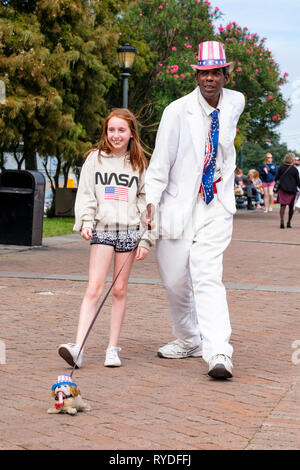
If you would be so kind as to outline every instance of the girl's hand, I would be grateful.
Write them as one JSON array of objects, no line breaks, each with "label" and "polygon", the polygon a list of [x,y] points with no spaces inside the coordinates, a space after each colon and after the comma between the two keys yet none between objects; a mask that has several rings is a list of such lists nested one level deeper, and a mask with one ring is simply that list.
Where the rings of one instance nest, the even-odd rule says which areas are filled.
[{"label": "girl's hand", "polygon": [[85,239],[86,240],[90,240],[92,236],[92,229],[90,228],[86,228],[82,229],[81,233],[81,237]]},{"label": "girl's hand", "polygon": [[149,250],[143,247],[138,247],[136,253],[136,257],[135,255],[136,260],[142,260],[146,258],[148,254],[148,252]]}]

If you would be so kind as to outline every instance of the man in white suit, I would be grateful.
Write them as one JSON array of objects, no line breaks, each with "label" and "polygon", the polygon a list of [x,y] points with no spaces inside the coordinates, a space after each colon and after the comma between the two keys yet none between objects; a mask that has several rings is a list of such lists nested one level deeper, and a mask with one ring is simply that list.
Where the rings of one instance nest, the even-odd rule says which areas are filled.
[{"label": "man in white suit", "polygon": [[199,44],[199,64],[191,66],[196,70],[197,88],[189,94],[171,103],[164,111],[157,134],[155,149],[146,176],[146,192],[148,223],[152,223],[154,215],[160,233],[156,244],[157,256],[160,274],[166,290],[175,340],[160,348],[157,355],[164,358],[202,357],[208,364],[208,373],[212,378],[223,379],[232,377],[232,364],[231,360],[233,349],[230,343],[231,328],[225,290],[222,280],[223,253],[231,241],[233,217],[235,212],[234,175],[236,155],[234,145],[237,123],[244,108],[245,100],[241,93],[224,88],[228,82],[232,64],[227,63],[223,44],[212,40]]}]

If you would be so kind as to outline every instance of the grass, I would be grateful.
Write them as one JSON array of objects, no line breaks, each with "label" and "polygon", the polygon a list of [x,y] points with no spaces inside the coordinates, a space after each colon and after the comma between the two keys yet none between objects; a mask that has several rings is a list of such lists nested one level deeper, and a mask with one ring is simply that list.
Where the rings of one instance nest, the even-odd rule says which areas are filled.
[{"label": "grass", "polygon": [[50,237],[57,236],[75,233],[73,232],[74,218],[72,217],[65,217],[49,218],[45,217],[43,223],[43,237]]}]

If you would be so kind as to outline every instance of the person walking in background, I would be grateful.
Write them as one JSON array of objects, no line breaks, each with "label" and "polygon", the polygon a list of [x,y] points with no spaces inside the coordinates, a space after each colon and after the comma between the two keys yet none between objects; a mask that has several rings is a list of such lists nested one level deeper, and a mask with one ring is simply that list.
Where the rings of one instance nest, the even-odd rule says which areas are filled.
[{"label": "person walking in background", "polygon": [[173,359],[202,356],[208,364],[208,375],[216,379],[232,378],[232,365],[231,358],[233,349],[230,343],[231,328],[225,288],[222,282],[223,253],[231,241],[233,216],[236,210],[234,192],[234,173],[236,161],[234,142],[238,120],[244,108],[245,100],[242,93],[224,88],[228,82],[232,63],[227,63],[223,44],[215,41],[207,41],[199,45],[198,65],[193,65],[197,86],[193,91],[168,105],[164,111],[158,130],[155,147],[145,179],[148,220],[149,225],[155,211],[159,220],[159,238],[156,242],[158,266],[167,295],[175,340],[159,348],[158,353],[159,357]]},{"label": "person walking in background", "polygon": [[75,205],[75,231],[80,231],[83,238],[91,242],[88,285],[81,305],[76,342],[59,345],[58,353],[70,366],[82,367],[82,351],[77,361],[78,355],[89,326],[95,315],[98,302],[103,291],[110,266],[114,257],[114,279],[131,252],[131,256],[118,278],[112,290],[112,304],[110,322],[110,334],[104,366],[115,367],[122,365],[118,353],[120,349],[118,345],[121,328],[125,313],[128,281],[134,259],[141,260],[146,258],[151,242],[146,232],[136,250],[132,251],[139,239],[140,233],[140,216],[146,210],[144,183],[147,162],[140,144],[135,116],[128,109],[116,109],[109,114],[104,123],[102,137],[97,147],[90,150],[86,155],[86,160],[82,168]]},{"label": "person walking in background", "polygon": [[[294,165],[297,170],[298,170],[299,175],[300,177],[300,157],[296,155]],[[300,188],[299,186],[296,194],[295,202],[296,204],[300,196]]]},{"label": "person walking in background", "polygon": [[295,155],[292,153],[287,153],[285,156],[283,161],[284,163],[279,169],[276,179],[279,183],[278,196],[278,202],[280,205],[280,228],[283,229],[285,228],[284,222],[284,218],[286,206],[289,206],[288,220],[287,224],[287,228],[291,228],[291,222],[294,212],[294,207],[295,199],[297,191],[297,187],[300,187],[300,178],[298,170],[294,167]]},{"label": "person walking in background", "polygon": [[265,160],[259,171],[259,175],[262,181],[262,185],[264,192],[264,202],[265,208],[264,213],[272,211],[273,195],[273,188],[275,183],[275,179],[278,171],[277,165],[273,161],[273,157],[271,153],[267,152],[265,156]]}]

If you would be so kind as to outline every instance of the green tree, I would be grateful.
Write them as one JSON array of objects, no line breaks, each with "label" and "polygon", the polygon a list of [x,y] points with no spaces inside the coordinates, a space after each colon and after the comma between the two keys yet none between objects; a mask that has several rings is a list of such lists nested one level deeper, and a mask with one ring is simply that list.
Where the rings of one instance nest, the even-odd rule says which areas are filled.
[{"label": "green tree", "polygon": [[246,105],[245,110],[241,117],[238,127],[238,135],[236,141],[237,148],[241,148],[241,144],[244,140],[262,143],[273,138],[276,134],[276,130],[282,120],[287,116],[288,108],[288,104],[284,99],[281,90],[281,86],[286,82],[288,74],[282,73],[271,52],[265,45],[265,38],[260,39],[256,33],[250,33],[247,27],[241,27],[235,22],[231,22],[224,27],[220,25],[217,39],[225,43],[228,56],[235,62],[235,67],[233,72],[230,77],[229,88],[235,89],[243,92],[246,98]]},{"label": "green tree", "polygon": [[172,101],[191,91],[195,86],[194,72],[189,65],[197,63],[198,45],[203,40],[216,40],[225,43],[228,59],[234,62],[235,66],[228,87],[242,92],[246,99],[246,108],[239,122],[237,136],[235,143],[239,151],[244,140],[263,142],[275,136],[278,125],[287,115],[288,107],[281,93],[281,86],[286,82],[287,74],[282,74],[270,51],[266,48],[264,39],[260,39],[257,34],[249,34],[247,27],[242,28],[234,22],[218,29],[213,24],[222,14],[218,8],[213,8],[208,0],[171,0],[167,1],[155,0],[144,1],[140,0],[130,2],[127,13],[120,18],[121,40],[129,39],[138,51],[137,63],[134,68],[130,85],[129,105],[141,118],[144,124],[153,123],[155,125],[144,128],[143,135],[148,144],[153,147],[154,135],[149,130],[156,131],[163,109]]},{"label": "green tree", "polygon": [[35,155],[37,150],[43,158],[45,170],[50,156],[56,156],[58,163],[56,173],[53,178],[48,172],[54,194],[58,186],[59,174],[63,171],[66,183],[68,171],[71,165],[80,159],[100,131],[101,123],[107,112],[105,96],[115,79],[110,70],[111,62],[117,46],[118,34],[114,17],[122,2],[115,0],[38,0],[34,2],[23,2],[5,1],[0,7],[0,21],[1,37],[0,50],[0,78],[6,82],[7,98],[5,104],[0,107],[0,149],[17,148],[21,141],[24,149],[22,157],[26,162],[26,169],[36,169]]},{"label": "green tree", "polygon": [[278,136],[274,136],[271,140],[261,143],[248,141],[243,144],[242,148],[241,161],[238,160],[237,165],[242,167],[245,174],[251,169],[255,169],[259,170],[264,161],[265,155],[268,152],[272,153],[273,157],[273,161],[277,164],[278,167],[282,165],[284,156],[289,152],[297,153],[289,148],[286,143],[280,143],[280,140]]},{"label": "green tree", "polygon": [[36,17],[30,14],[22,14],[8,6],[0,6],[0,78],[6,83],[6,102],[0,106],[0,149],[17,148],[22,141],[23,145],[23,155],[26,162],[26,168],[36,169],[35,152],[42,138],[41,129],[46,128],[57,127],[58,116],[61,100],[55,89],[50,85],[51,77],[46,72],[49,56],[48,50],[44,47],[44,41]]},{"label": "green tree", "polygon": [[[163,109],[172,101],[191,91],[195,86],[194,72],[189,65],[195,63],[196,48],[199,42],[206,39],[213,39],[214,34],[212,20],[218,16],[218,10],[211,11],[208,2],[201,0],[171,0],[167,1],[153,0],[147,1],[140,0],[130,2],[126,14],[119,19],[121,36],[120,43],[127,40],[138,49],[137,61],[130,80],[129,99],[129,106],[140,118],[144,125],[142,132],[144,141],[153,147],[155,134]],[[121,102],[121,94],[115,95],[110,97],[111,105],[116,105]]]},{"label": "green tree", "polygon": [[[79,162],[83,154],[92,144],[101,126],[102,121],[107,112],[104,96],[108,89],[115,80],[109,69],[109,52],[112,45],[117,43],[117,33],[110,28],[108,9],[105,17],[103,8],[99,16],[100,2],[95,0],[92,4],[88,1],[61,0],[55,3],[49,0],[44,0],[37,3],[36,13],[45,41],[46,46],[54,57],[58,54],[63,59],[63,63],[58,72],[53,78],[52,83],[62,100],[62,110],[65,116],[64,123],[66,125],[53,133],[48,132],[48,141],[44,140],[44,146],[39,150],[44,157],[44,165],[46,173],[48,160],[51,156],[55,155],[58,161],[54,178],[48,173],[54,195],[58,185],[59,175],[62,170],[65,186],[70,167]],[[52,67],[56,70],[57,64],[53,60]],[[111,2],[106,4],[108,8]]]}]

